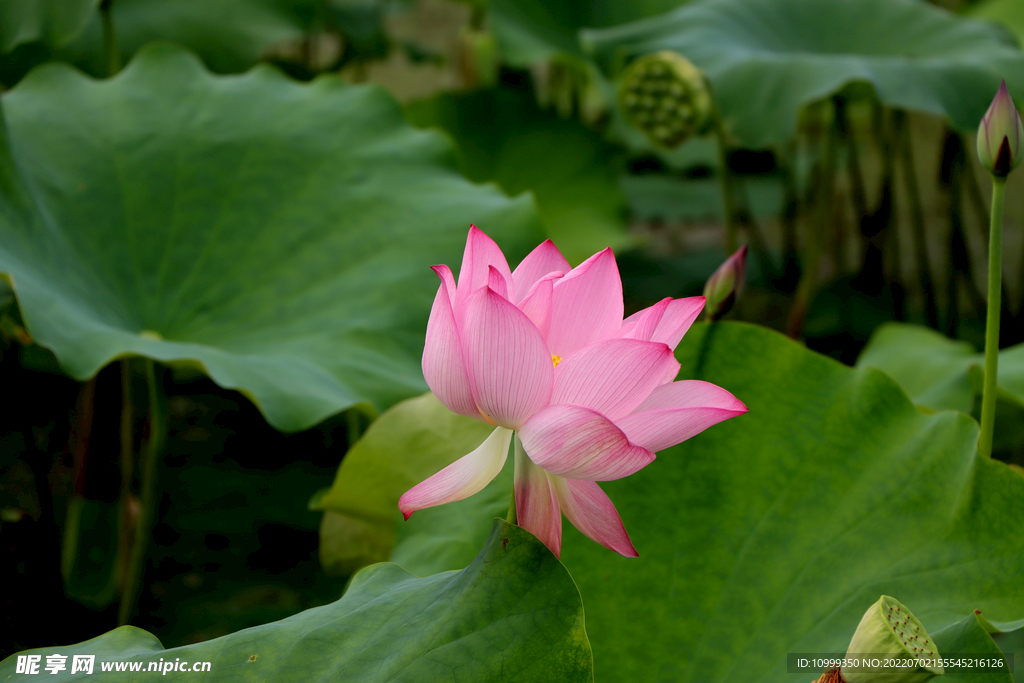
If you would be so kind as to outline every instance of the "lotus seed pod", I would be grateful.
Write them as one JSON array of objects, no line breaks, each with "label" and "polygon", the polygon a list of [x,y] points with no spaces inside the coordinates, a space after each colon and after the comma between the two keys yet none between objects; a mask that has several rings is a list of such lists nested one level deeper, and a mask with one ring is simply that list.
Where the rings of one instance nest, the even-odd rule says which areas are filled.
[{"label": "lotus seed pod", "polygon": [[944,672],[942,666],[926,661],[940,656],[933,641],[922,624],[907,608],[894,598],[882,595],[864,614],[850,643],[846,658],[864,658],[869,655],[874,658],[922,659],[919,667],[879,668],[862,667],[855,669],[844,667],[841,672],[846,683],[920,683]]},{"label": "lotus seed pod", "polygon": [[[622,75],[618,89],[620,105],[630,123],[640,129],[663,148],[675,148],[693,135],[705,133],[711,122],[712,103],[711,94],[703,75],[693,64],[677,53],[667,50],[646,55],[633,61]],[[666,136],[662,133],[666,129],[671,132]]]},{"label": "lotus seed pod", "polygon": [[825,671],[819,679],[811,683],[845,683],[838,667]]}]

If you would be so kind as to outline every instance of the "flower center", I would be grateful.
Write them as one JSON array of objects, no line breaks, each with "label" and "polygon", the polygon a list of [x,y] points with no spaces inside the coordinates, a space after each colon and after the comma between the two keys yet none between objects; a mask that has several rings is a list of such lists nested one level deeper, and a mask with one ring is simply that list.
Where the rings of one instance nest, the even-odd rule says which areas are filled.
[{"label": "flower center", "polygon": [[560,362],[562,361],[562,357],[557,355],[552,355],[553,367],[557,367]]}]

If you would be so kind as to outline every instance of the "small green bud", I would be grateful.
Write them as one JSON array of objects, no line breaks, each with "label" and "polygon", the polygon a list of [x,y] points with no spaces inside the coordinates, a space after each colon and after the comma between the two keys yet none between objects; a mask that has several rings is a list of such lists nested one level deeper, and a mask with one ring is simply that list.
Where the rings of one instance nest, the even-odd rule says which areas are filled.
[{"label": "small green bud", "polygon": [[[711,94],[703,75],[693,64],[677,53],[666,50],[643,56],[633,61],[625,71],[619,82],[618,95],[621,106],[628,120],[663,148],[674,148],[693,135],[704,133],[710,127],[712,105]],[[680,127],[671,126],[669,135],[664,135],[665,125],[672,112],[687,113],[681,117],[686,125]]]},{"label": "small green bud", "polygon": [[922,683],[934,676],[945,673],[942,666],[928,660],[940,657],[936,646],[922,624],[907,608],[894,598],[882,595],[864,614],[850,643],[846,658],[863,658],[867,655],[882,658],[887,655],[900,660],[921,659],[921,665],[916,667],[882,668],[873,669],[866,667],[854,669],[844,667],[840,672],[845,683]]},{"label": "small green bud", "polygon": [[718,320],[732,308],[744,288],[746,276],[746,267],[747,245],[744,245],[723,262],[707,281],[703,294],[706,300],[705,309],[710,320]]},{"label": "small green bud", "polygon": [[1019,113],[1003,81],[990,106],[979,125],[977,136],[977,149],[979,158],[983,166],[997,177],[1005,177],[1020,164],[1024,153],[1024,130]]}]

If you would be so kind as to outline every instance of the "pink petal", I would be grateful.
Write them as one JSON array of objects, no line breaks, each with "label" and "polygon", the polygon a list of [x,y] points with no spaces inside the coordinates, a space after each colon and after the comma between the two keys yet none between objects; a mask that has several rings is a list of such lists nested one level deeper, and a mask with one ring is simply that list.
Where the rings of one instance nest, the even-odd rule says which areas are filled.
[{"label": "pink petal", "polygon": [[666,343],[670,348],[674,349],[704,308],[706,297],[698,296],[679,299],[665,299],[652,306],[637,312],[624,320],[618,336]]},{"label": "pink petal", "polygon": [[514,284],[515,298],[514,303],[520,304],[535,283],[547,274],[557,271],[563,273],[568,273],[571,269],[570,265],[551,240],[546,240],[533,250],[517,267],[511,276]]},{"label": "pink petal", "polygon": [[417,510],[461,500],[482,490],[501,470],[506,460],[513,431],[498,426],[479,447],[406,492],[399,501],[399,506],[406,520]]},{"label": "pink petal", "polygon": [[488,284],[490,275],[488,267],[495,267],[507,282],[511,283],[511,275],[509,267],[503,254],[495,242],[475,226],[471,225],[466,244],[458,281],[458,294],[453,309],[459,312],[467,298],[480,288]]},{"label": "pink petal", "polygon": [[626,557],[638,557],[638,553],[631,542],[616,509],[609,498],[595,482],[575,479],[566,479],[551,475],[561,510],[572,524],[589,538],[610,549]]},{"label": "pink petal", "polygon": [[519,436],[530,459],[549,473],[569,478],[603,481],[625,477],[641,469],[655,459],[654,453],[644,448],[631,444],[621,429],[597,411],[581,406],[560,404],[550,406],[533,415],[521,428]]},{"label": "pink petal", "polygon": [[545,276],[536,282],[528,293],[517,306],[533,321],[541,335],[546,338],[550,328],[551,312],[551,300],[554,281],[560,279],[563,273],[555,271]]},{"label": "pink petal", "polygon": [[488,266],[488,279],[487,286],[504,299],[508,300],[508,285],[503,275],[493,266]]},{"label": "pink petal", "polygon": [[678,375],[681,368],[681,365],[675,359],[673,355],[672,362],[668,366],[664,375],[659,384],[660,385],[665,385],[674,381]]},{"label": "pink petal", "polygon": [[536,327],[522,311],[489,288],[483,287],[467,300],[460,326],[464,362],[477,407],[491,423],[516,430],[531,415],[549,403],[553,379],[553,368],[551,356],[544,341]]},{"label": "pink petal", "polygon": [[434,268],[442,280],[433,304],[426,331],[424,350],[421,363],[424,377],[431,390],[448,409],[458,414],[480,418],[472,392],[467,370],[463,362],[461,341],[449,297],[454,288],[453,278],[446,266],[439,266]]},{"label": "pink petal", "polygon": [[447,290],[449,303],[455,301],[457,290],[455,279],[449,267],[444,264],[431,266],[431,268],[443,282]]},{"label": "pink petal", "polygon": [[665,343],[674,350],[682,338],[692,325],[703,309],[705,304],[705,297],[701,296],[674,299],[667,307],[650,339],[652,341]]},{"label": "pink petal", "polygon": [[677,444],[724,420],[747,412],[747,407],[726,390],[707,382],[692,380],[683,380],[660,386],[631,414],[616,421],[631,442],[656,452]]},{"label": "pink petal", "polygon": [[671,297],[667,297],[656,304],[631,316],[624,321],[619,336],[623,338],[650,341],[665,311],[673,300]]},{"label": "pink petal", "polygon": [[515,455],[514,492],[518,525],[532,533],[551,550],[556,557],[560,557],[562,519],[557,496],[554,489],[551,476],[541,468],[536,466],[525,453],[517,437]]},{"label": "pink petal", "polygon": [[633,412],[671,408],[692,407],[711,407],[735,410],[746,413],[747,407],[726,390],[709,382],[697,380],[681,380],[668,385],[657,387]]},{"label": "pink petal", "polygon": [[554,372],[554,386],[551,398],[551,404],[572,404],[589,407],[613,421],[630,413],[662,382],[668,373],[678,373],[679,366],[670,349],[665,344],[631,339],[609,339],[589,345],[561,361]]},{"label": "pink petal", "polygon": [[577,350],[596,341],[617,336],[622,321],[623,305],[621,282],[612,250],[607,248],[584,262],[555,283],[552,296],[551,328],[547,338],[551,353],[565,358]]}]

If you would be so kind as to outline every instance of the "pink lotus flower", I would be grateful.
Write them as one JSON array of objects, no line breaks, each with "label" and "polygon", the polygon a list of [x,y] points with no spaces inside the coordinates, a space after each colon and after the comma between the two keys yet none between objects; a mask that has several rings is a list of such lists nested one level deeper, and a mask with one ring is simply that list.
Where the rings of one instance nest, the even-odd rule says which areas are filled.
[{"label": "pink lotus flower", "polygon": [[427,385],[448,409],[496,426],[481,446],[406,492],[398,503],[406,519],[416,510],[460,500],[480,491],[501,471],[515,434],[514,493],[518,522],[560,556],[562,513],[586,536],[624,556],[638,556],[613,504],[595,482],[619,479],[637,471],[655,460],[655,452],[676,444],[721,421],[746,412],[746,406],[725,390],[703,381],[674,381],[680,367],[672,352],[704,306],[704,297],[666,299],[624,320],[621,281],[611,249],[605,249],[573,269],[550,240],[539,245],[512,273],[498,245],[473,225],[468,237],[457,284],[448,266],[433,266],[441,281],[428,323],[422,365]]}]

